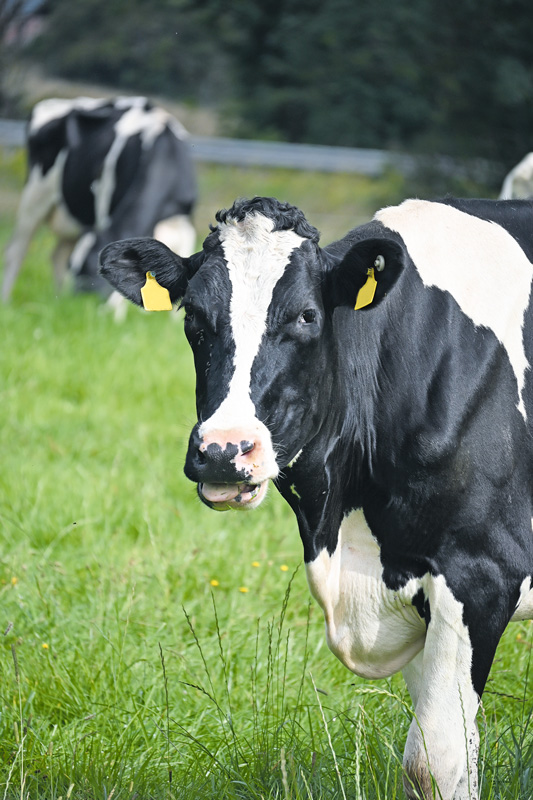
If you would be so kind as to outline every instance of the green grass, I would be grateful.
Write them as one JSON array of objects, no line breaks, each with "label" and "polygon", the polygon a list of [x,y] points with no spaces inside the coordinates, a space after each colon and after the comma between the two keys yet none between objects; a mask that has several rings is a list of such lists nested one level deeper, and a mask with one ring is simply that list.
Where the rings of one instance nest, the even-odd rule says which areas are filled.
[{"label": "green grass", "polygon": [[[256,513],[217,514],[201,506],[182,471],[187,438],[194,419],[194,376],[180,321],[167,314],[147,315],[132,309],[123,325],[116,325],[94,297],[55,296],[49,263],[52,239],[44,230],[34,241],[10,306],[0,309],[0,799],[201,798],[390,800],[401,795],[401,753],[411,718],[402,678],[372,682],[357,679],[339,664],[326,647],[320,610],[309,599],[295,520],[274,490]],[[533,761],[531,656],[533,625],[511,625],[501,643],[484,700],[482,800],[529,800],[533,795]],[[368,179],[204,167],[200,172],[202,200],[196,219],[202,233],[216,210],[239,195],[274,194],[299,204],[329,240],[364,218],[398,189],[395,175],[374,183]],[[7,242],[12,222],[12,206],[21,181],[21,159],[3,161],[1,247]]]}]

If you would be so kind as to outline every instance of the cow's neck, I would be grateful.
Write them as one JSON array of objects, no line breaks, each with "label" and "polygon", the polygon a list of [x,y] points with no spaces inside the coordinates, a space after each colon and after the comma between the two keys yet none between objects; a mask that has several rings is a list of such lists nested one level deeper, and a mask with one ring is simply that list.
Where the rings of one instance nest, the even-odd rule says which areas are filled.
[{"label": "cow's neck", "polygon": [[[334,553],[342,520],[353,509],[361,507],[386,560],[391,553],[398,562],[397,542],[409,543],[415,510],[419,525],[435,526],[434,516],[425,520],[426,509],[440,508],[439,493],[456,468],[458,432],[465,437],[472,427],[471,412],[476,393],[489,384],[493,373],[505,368],[505,353],[494,337],[479,337],[475,363],[468,359],[469,353],[454,352],[454,371],[449,368],[450,355],[438,331],[449,325],[458,331],[473,324],[463,316],[452,298],[439,290],[425,288],[413,270],[403,281],[402,292],[405,302],[401,313],[391,320],[385,303],[368,313],[339,309],[334,319],[333,339],[337,348],[331,371],[334,387],[331,406],[326,411],[322,427],[280,483],[280,490],[297,515],[306,561],[312,561],[323,548]],[[418,549],[412,558],[403,551],[407,574],[424,574],[433,552]],[[422,335],[422,319],[433,319],[434,336]],[[453,382],[458,370],[470,379]],[[434,534],[430,542],[438,544]]]},{"label": "cow's neck", "polygon": [[345,404],[341,401],[348,396],[341,387],[342,375],[339,369],[336,373],[335,384],[322,426],[311,441],[307,443],[292,464],[285,468],[276,482],[278,489],[296,515],[304,548],[304,557],[306,562],[314,560],[319,552],[325,548],[332,554],[336,549],[339,530],[343,517],[353,509],[360,507],[369,478],[369,470],[365,463],[366,453],[366,426],[361,434],[357,429],[362,420],[360,414],[354,412],[352,403]]},{"label": "cow's neck", "polygon": [[[370,312],[355,312],[350,308],[338,308],[333,317],[331,341],[336,344],[330,360],[331,402],[324,410],[322,425],[312,440],[306,444],[296,462],[285,469],[277,483],[280,491],[297,515],[306,562],[312,561],[324,547],[331,553],[336,550],[341,522],[352,510],[369,505],[387,505],[396,480],[403,472],[402,463],[405,440],[413,437],[427,408],[419,390],[425,381],[412,373],[418,363],[425,370],[424,360],[417,350],[428,346],[424,340],[416,341],[404,328],[414,325],[409,311],[392,321],[384,303]],[[402,275],[403,293],[415,306],[422,286],[417,274]],[[412,416],[406,417],[405,408]],[[374,532],[379,540],[379,529]]]}]

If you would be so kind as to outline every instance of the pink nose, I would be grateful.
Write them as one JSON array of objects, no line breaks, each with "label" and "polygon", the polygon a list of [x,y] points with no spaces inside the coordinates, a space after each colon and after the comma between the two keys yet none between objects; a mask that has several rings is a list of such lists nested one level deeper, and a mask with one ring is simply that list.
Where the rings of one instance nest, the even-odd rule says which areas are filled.
[{"label": "pink nose", "polygon": [[239,424],[226,428],[215,424],[211,428],[207,423],[194,428],[191,434],[185,467],[185,472],[188,478],[198,483],[211,484],[239,484],[243,483],[260,484],[277,476],[278,469],[269,431],[262,423],[255,421],[251,424]]},{"label": "pink nose", "polygon": [[237,484],[245,482],[255,482],[256,476],[260,476],[256,482],[262,482],[266,477],[261,455],[264,450],[257,435],[251,436],[242,430],[212,430],[202,436],[197,432],[192,433],[186,465],[186,473],[189,478],[197,482],[213,484]]},{"label": "pink nose", "polygon": [[255,469],[261,466],[261,444],[255,439],[254,434],[241,430],[219,431],[214,430],[209,432],[203,437],[198,450],[206,459],[219,457],[224,454],[224,460],[229,460],[237,472],[245,472],[251,475]]}]

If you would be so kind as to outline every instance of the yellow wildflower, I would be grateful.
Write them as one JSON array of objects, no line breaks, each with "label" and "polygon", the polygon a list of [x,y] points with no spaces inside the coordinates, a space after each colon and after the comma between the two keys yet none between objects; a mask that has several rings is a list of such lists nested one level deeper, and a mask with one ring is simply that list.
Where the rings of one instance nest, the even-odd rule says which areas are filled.
[{"label": "yellow wildflower", "polygon": [[48,643],[43,643],[42,646],[43,649],[49,649],[49,647]]},{"label": "yellow wildflower", "polygon": [[253,563],[252,561],[252,566],[255,567],[260,567],[260,562],[256,561],[254,561]]},{"label": "yellow wildflower", "polygon": [[285,572],[289,570],[289,567],[286,565],[284,564],[280,566],[281,571],[283,571]]},{"label": "yellow wildflower", "polygon": [[213,579],[210,581],[210,585],[215,587],[218,586],[219,586],[219,581],[215,579]]},{"label": "yellow wildflower", "polygon": [[239,588],[239,591],[242,593],[246,593],[250,590],[246,587],[243,586]]}]

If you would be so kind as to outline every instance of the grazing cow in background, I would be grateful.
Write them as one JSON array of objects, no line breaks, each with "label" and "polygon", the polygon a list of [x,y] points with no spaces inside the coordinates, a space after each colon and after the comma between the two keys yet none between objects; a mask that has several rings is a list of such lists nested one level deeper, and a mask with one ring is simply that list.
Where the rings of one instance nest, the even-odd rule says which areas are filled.
[{"label": "grazing cow in background", "polygon": [[503,182],[500,194],[500,199],[524,199],[533,197],[533,153],[529,153],[508,173]]},{"label": "grazing cow in background", "polygon": [[27,131],[29,173],[20,202],[14,234],[6,250],[2,294],[4,302],[8,300],[32,236],[42,222],[47,221],[58,239],[53,259],[56,282],[61,285],[69,267],[74,276],[75,286],[80,291],[100,291],[109,295],[109,285],[98,276],[98,254],[104,245],[114,240],[131,236],[154,236],[184,257],[190,255],[195,247],[195,233],[190,217],[196,196],[195,176],[185,130],[175,118],[143,97],[121,97],[110,100],[79,97],[73,100],[63,99],[44,100],[33,108]]},{"label": "grazing cow in background", "polygon": [[478,734],[475,716],[499,640],[508,622],[533,617],[532,453],[533,407],[533,311],[530,295],[533,273],[533,203],[446,199],[441,202],[410,200],[378,212],[373,221],[349,232],[342,240],[321,249],[318,234],[298,209],[270,198],[254,198],[217,214],[217,224],[198,253],[185,260],[151,239],[135,239],[111,244],[101,253],[101,273],[126,297],[139,304],[147,271],[185,308],[185,333],[194,354],[198,419],[190,438],[184,473],[198,485],[199,498],[213,509],[252,509],[260,504],[272,479],[298,518],[310,590],[324,611],[328,646],[351,671],[366,678],[381,678],[402,670],[416,710],[404,752],[404,784],[408,798],[477,799]]}]

